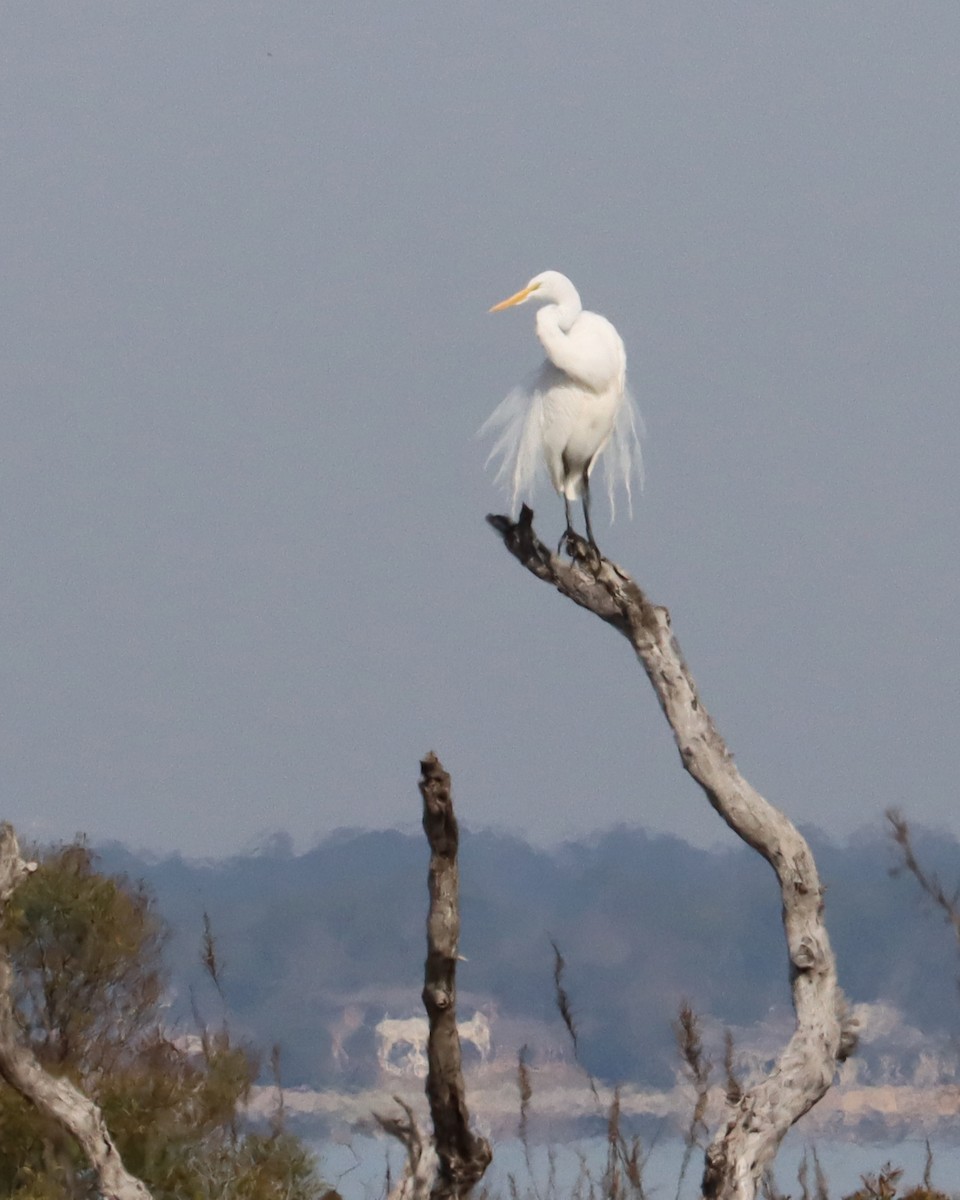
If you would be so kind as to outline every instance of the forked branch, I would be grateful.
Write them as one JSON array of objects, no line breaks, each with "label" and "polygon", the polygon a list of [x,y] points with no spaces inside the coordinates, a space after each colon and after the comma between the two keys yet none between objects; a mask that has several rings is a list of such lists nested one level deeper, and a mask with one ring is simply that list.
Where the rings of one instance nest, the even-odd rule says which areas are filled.
[{"label": "forked branch", "polygon": [[532,511],[524,505],[519,520],[490,515],[487,519],[516,559],[534,575],[618,630],[630,643],[646,673],[671,728],[684,768],[703,790],[712,807],[731,829],[769,862],[779,879],[796,1023],[794,1033],[769,1075],[728,1105],[724,1123],[707,1150],[702,1195],[723,1200],[752,1200],[787,1130],[824,1095],[834,1079],[837,1065],[853,1051],[856,1038],[836,977],[835,961],[823,919],[823,893],[812,854],[805,840],[790,821],[745,781],[704,705],[672,631],[668,609],[652,604],[638,585],[622,569],[577,540],[569,540],[570,561],[553,554],[534,533]]}]

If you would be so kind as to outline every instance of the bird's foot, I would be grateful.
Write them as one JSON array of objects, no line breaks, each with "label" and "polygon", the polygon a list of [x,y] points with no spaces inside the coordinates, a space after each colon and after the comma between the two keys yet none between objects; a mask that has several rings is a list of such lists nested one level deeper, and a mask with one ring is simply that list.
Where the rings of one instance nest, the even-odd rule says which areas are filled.
[{"label": "bird's foot", "polygon": [[566,552],[575,563],[586,566],[595,574],[599,571],[602,560],[602,555],[594,541],[585,539],[568,527],[563,534],[558,549],[558,553]]}]

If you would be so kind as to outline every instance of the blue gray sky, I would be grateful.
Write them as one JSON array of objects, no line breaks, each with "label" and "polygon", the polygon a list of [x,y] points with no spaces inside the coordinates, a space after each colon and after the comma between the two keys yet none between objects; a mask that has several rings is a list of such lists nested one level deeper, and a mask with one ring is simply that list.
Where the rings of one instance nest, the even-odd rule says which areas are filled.
[{"label": "blue gray sky", "polygon": [[[486,310],[544,268],[562,269],[623,334],[632,384],[647,422],[647,485],[633,522],[597,520],[601,545],[667,607],[705,699],[749,779],[792,816],[844,836],[898,804],[917,820],[960,831],[959,477],[960,6],[857,0],[813,5],[664,3],[518,5],[512,2],[70,3],[8,0],[0,43],[2,406],[0,413],[0,791],[3,815],[29,835],[118,837],[140,848],[228,854],[279,828],[302,846],[337,827],[404,825],[419,819],[418,756],[433,747],[454,774],[461,819],[549,841],[627,820],[706,844],[729,837],[685,775],[646,682],[620,638],[522,573],[483,522],[502,507],[474,431],[539,357],[529,308],[491,316]],[[535,505],[542,535],[559,537],[563,506],[548,492]]]}]

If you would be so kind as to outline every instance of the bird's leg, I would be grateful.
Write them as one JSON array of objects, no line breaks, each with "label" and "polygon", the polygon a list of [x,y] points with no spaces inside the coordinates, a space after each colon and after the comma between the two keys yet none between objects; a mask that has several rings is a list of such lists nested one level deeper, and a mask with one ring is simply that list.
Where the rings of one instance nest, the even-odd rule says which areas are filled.
[{"label": "bird's leg", "polygon": [[592,529],[590,514],[590,503],[589,480],[587,468],[585,468],[583,474],[582,504],[583,508],[588,541],[593,549],[600,554]]},{"label": "bird's leg", "polygon": [[566,521],[566,527],[558,546],[558,554],[563,553],[564,548],[572,558],[576,558],[582,541],[576,533],[573,527],[573,520],[570,500],[566,492],[566,483],[572,474],[571,468],[567,458],[566,450],[561,455],[563,471],[564,488],[562,494],[564,502]]},{"label": "bird's leg", "polygon": [[574,530],[573,525],[570,500],[564,497],[567,526],[558,546],[558,554],[565,551],[574,562],[585,563],[595,570],[599,568],[601,557],[600,553],[593,538],[590,524],[588,504],[584,502],[584,508],[589,538],[589,543]]},{"label": "bird's leg", "polygon": [[574,562],[585,565],[596,574],[602,564],[602,556],[593,534],[590,515],[589,483],[586,469],[582,476],[582,501],[587,533],[587,541],[575,532],[572,526],[572,517],[569,499],[564,496],[567,527],[561,539],[557,553],[562,553],[564,548]]},{"label": "bird's leg", "polygon": [[565,494],[563,495],[566,519],[566,528],[560,539],[558,546],[558,554],[562,553],[565,547],[569,548],[578,537],[573,528],[571,506],[568,498]]}]

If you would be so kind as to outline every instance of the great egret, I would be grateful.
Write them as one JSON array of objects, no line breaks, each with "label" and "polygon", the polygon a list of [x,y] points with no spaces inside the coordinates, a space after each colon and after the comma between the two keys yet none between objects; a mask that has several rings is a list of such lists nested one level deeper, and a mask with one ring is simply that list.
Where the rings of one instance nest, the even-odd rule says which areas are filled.
[{"label": "great egret", "polygon": [[590,476],[599,457],[606,451],[604,462],[612,513],[616,484],[623,484],[632,514],[631,478],[643,480],[638,432],[640,419],[626,385],[626,357],[623,342],[613,325],[604,317],[583,309],[577,289],[567,277],[553,270],[536,275],[523,289],[490,309],[493,313],[531,300],[542,305],[536,313],[536,331],[547,357],[533,378],[510,393],[481,427],[481,434],[497,431],[499,435],[487,461],[501,459],[496,482],[509,482],[514,509],[521,494],[530,493],[541,464],[545,464],[552,484],[564,500],[566,519],[565,539],[573,537],[571,501],[582,499],[588,541],[597,550],[590,519]]}]

